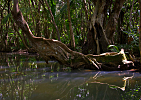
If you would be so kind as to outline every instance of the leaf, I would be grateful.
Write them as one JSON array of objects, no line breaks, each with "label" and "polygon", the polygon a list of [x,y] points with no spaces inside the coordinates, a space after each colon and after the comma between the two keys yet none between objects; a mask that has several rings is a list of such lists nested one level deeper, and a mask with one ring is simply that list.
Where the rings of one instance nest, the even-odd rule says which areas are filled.
[{"label": "leaf", "polygon": [[6,24],[8,20],[11,15],[11,13],[10,13],[5,17],[3,18],[2,23],[5,24]]},{"label": "leaf", "polygon": [[[52,11],[53,16],[55,16],[55,12],[56,12],[56,3],[53,0],[51,0],[51,11]],[[55,17],[54,17],[55,18]]]},{"label": "leaf", "polygon": [[114,52],[119,52],[119,50],[117,46],[113,45],[109,45],[107,48]]}]

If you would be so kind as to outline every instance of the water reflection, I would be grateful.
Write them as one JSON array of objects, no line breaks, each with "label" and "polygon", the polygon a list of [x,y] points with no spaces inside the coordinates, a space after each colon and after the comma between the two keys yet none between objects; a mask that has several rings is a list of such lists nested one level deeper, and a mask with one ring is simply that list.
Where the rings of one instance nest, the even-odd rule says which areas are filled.
[{"label": "water reflection", "polygon": [[141,74],[139,73],[131,72],[127,71],[119,72],[115,71],[109,72],[100,71],[88,70],[81,69],[77,70],[71,70],[70,68],[60,65],[56,62],[52,61],[47,65],[44,61],[40,60],[39,61],[40,57],[36,55],[22,55],[8,54],[4,54],[0,53],[0,100],[83,100],[114,100],[112,99],[119,100],[123,100],[121,99],[130,100],[139,100],[139,99],[141,95],[141,82],[140,77],[141,79]]}]

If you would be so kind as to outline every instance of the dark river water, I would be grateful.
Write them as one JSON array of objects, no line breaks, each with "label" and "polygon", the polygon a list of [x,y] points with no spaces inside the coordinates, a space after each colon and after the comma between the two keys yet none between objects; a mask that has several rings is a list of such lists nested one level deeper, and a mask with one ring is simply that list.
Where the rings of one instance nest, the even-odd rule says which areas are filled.
[{"label": "dark river water", "polygon": [[141,100],[141,75],[139,72],[135,72],[127,70],[128,71],[98,71],[86,69],[81,69],[73,70],[68,67],[61,65],[60,65],[55,61],[50,61],[48,65],[36,55],[18,54],[4,53],[0,53],[0,100]]}]

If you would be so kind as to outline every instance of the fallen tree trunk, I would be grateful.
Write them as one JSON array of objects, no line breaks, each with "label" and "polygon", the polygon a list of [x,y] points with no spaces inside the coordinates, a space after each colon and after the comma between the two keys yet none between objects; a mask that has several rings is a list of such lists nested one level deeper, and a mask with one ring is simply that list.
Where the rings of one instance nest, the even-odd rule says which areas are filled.
[{"label": "fallen tree trunk", "polygon": [[[99,62],[104,61],[109,64],[110,66],[110,62],[106,62],[107,61],[111,59],[113,63],[116,61],[118,62],[114,64],[111,64],[113,67],[114,68],[117,70],[117,66],[122,63],[122,59],[123,55],[122,54],[118,54],[115,56],[113,55],[110,57],[98,55],[97,56],[91,55],[85,55],[81,53],[74,51],[73,51],[66,46],[66,45],[59,41],[51,39],[47,39],[40,37],[35,37],[30,30],[28,25],[26,21],[25,21],[21,12],[18,7],[18,0],[14,0],[14,4],[12,12],[13,17],[17,25],[21,28],[23,33],[25,33],[28,39],[30,44],[39,55],[47,62],[52,58],[54,58],[59,62],[64,65],[74,68],[78,68],[83,66],[84,67],[92,69],[100,69],[104,68],[103,63],[101,68],[101,64],[96,61],[96,58]],[[117,61],[117,59],[118,59],[120,60]],[[100,58],[101,60],[101,61],[99,60]]]},{"label": "fallen tree trunk", "polygon": [[18,7],[18,0],[14,0],[14,4],[12,12],[13,17],[17,25],[21,28],[23,33],[25,33],[29,41],[30,45],[34,48],[37,53],[39,53],[42,58],[44,58],[44,59],[47,63],[49,59],[53,57],[54,58],[62,64],[68,66],[75,68],[77,68],[83,65],[89,65],[91,64],[95,69],[95,67],[99,69],[99,67],[100,67],[98,63],[95,59],[96,58],[90,58],[83,54],[75,51],[73,51],[66,46],[66,45],[59,41],[50,39],[46,39],[41,37],[35,37],[30,30],[28,25],[26,21],[25,21],[23,16],[21,12]]},{"label": "fallen tree trunk", "polygon": [[134,66],[134,63],[131,61],[127,61],[127,59],[124,52],[124,49],[120,49],[122,50],[118,53],[116,52],[109,52],[103,53],[99,55],[95,55],[89,54],[86,56],[90,58],[95,58],[97,62],[102,63],[101,69],[104,70],[123,70],[130,69],[129,66],[129,65]]}]

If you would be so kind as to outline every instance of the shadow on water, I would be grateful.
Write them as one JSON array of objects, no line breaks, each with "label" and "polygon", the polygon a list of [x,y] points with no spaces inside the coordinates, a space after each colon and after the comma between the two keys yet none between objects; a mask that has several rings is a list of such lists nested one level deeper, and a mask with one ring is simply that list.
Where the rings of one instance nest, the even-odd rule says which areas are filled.
[{"label": "shadow on water", "polygon": [[30,55],[26,54],[22,55],[16,54],[12,54],[0,53],[0,100],[114,100],[140,100],[141,92],[141,74],[137,72],[123,71],[100,71],[88,70],[84,69],[72,70],[68,67],[63,66],[54,61],[50,61],[47,65],[43,60],[42,61],[38,55]]}]

